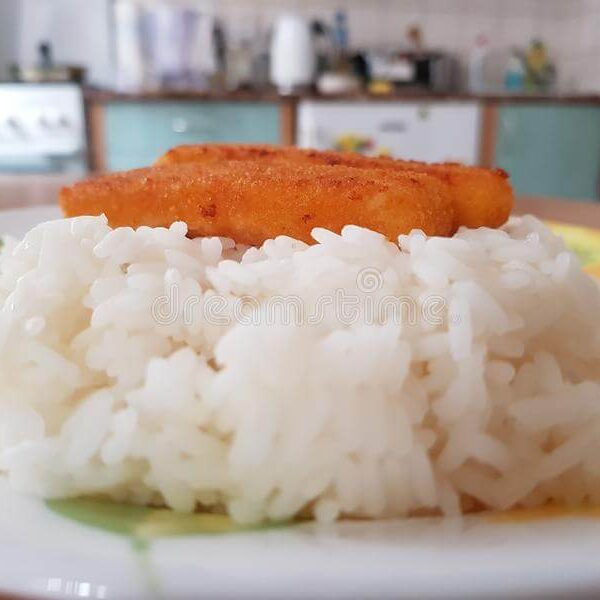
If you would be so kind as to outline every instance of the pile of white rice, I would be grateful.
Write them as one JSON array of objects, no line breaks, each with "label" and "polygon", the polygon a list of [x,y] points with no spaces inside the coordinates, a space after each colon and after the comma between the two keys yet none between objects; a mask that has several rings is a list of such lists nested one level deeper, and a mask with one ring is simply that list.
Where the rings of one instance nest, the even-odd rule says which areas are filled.
[{"label": "pile of white rice", "polygon": [[[247,252],[220,238],[188,240],[184,223],[167,229],[110,229],[103,217],[48,222],[33,229],[20,244],[7,244],[0,260],[0,467],[15,489],[51,498],[96,494],[139,503],[165,504],[178,510],[225,510],[240,522],[286,519],[300,513],[326,521],[345,515],[378,517],[440,511],[450,515],[482,507],[501,509],[547,503],[600,503],[600,293],[559,239],[533,218],[514,219],[501,230],[462,230],[451,239],[427,238],[418,230],[394,244],[367,230],[348,226],[341,236],[317,229],[313,247],[281,236]],[[383,305],[392,306],[401,299],[404,312],[376,310]],[[339,306],[344,297],[350,317]]]}]

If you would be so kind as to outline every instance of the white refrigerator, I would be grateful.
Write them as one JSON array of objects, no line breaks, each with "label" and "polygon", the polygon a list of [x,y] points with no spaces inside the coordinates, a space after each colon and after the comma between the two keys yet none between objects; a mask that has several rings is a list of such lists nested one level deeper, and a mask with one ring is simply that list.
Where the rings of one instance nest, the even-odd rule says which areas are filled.
[{"label": "white refrigerator", "polygon": [[357,151],[371,155],[387,155],[399,158],[431,162],[454,161],[471,165],[479,163],[482,109],[477,102],[465,101],[385,101],[381,100],[365,101],[351,101],[320,100],[301,102],[299,108],[297,137],[300,147]]}]

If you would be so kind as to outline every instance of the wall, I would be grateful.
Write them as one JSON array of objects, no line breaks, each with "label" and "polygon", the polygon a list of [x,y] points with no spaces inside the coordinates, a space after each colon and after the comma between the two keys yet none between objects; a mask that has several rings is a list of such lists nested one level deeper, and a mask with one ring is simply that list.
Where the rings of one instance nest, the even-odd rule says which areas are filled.
[{"label": "wall", "polygon": [[72,64],[83,64],[90,68],[88,78],[90,82],[102,85],[110,85],[113,77],[111,0],[0,0],[13,2],[21,5],[21,16],[18,26],[20,32],[18,54],[19,61],[26,65],[38,61],[37,48],[42,41],[51,41],[56,62]]},{"label": "wall", "polygon": [[[427,44],[448,49],[465,58],[479,33],[485,33],[499,52],[513,45],[525,46],[534,37],[540,37],[546,42],[558,67],[560,87],[568,91],[600,91],[600,0],[137,0],[142,3],[165,1],[196,5],[222,16],[232,37],[253,37],[257,31],[265,31],[279,12],[292,9],[311,17],[331,20],[334,12],[340,8],[348,13],[352,46],[357,47],[397,44],[404,40],[406,28],[413,24],[421,25]],[[23,7],[23,36],[17,57],[24,62],[35,61],[35,45],[52,30],[56,41],[56,59],[68,62],[92,61],[92,82],[110,84],[113,77],[108,0],[0,0],[0,74],[9,54],[14,57],[19,6]]]},{"label": "wall", "polygon": [[17,30],[15,25],[19,20],[20,4],[12,0],[0,0],[0,79],[5,78],[8,73],[8,65],[16,60],[17,56]]},{"label": "wall", "polygon": [[573,26],[575,33],[570,38],[565,59],[567,63],[564,68],[573,75],[574,79],[582,84],[581,87],[600,92],[600,0],[584,0],[575,18]]},{"label": "wall", "polygon": [[[496,49],[501,50],[516,45],[525,47],[534,36],[545,40],[558,67],[560,87],[569,91],[600,90],[600,0],[272,0],[220,0],[217,10],[235,30],[248,30],[251,23],[268,23],[282,10],[291,9],[298,10],[307,16],[331,19],[336,9],[342,8],[348,13],[352,46],[358,47],[402,43],[408,25],[417,24],[423,29],[426,42],[431,45],[448,49],[465,58],[479,33],[484,33]],[[261,16],[256,16],[257,6]]]}]

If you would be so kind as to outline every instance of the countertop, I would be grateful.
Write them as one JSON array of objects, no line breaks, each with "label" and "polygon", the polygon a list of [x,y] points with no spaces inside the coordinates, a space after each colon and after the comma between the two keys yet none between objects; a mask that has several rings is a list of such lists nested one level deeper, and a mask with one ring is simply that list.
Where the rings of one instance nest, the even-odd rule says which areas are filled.
[{"label": "countertop", "polygon": [[[42,175],[20,176],[0,175],[0,210],[12,209],[22,207],[56,203],[59,190],[63,185],[67,185],[78,178],[74,175]],[[600,202],[585,202],[556,198],[547,198],[527,196],[518,198],[515,205],[514,214],[521,214],[529,213],[543,219],[554,220],[584,226],[600,228]]]},{"label": "countertop", "polygon": [[56,204],[60,188],[73,182],[80,177],[73,175],[6,175],[0,174],[0,210],[4,210],[41,205]]},{"label": "countertop", "polygon": [[202,101],[297,103],[302,100],[373,102],[400,101],[478,101],[486,103],[535,103],[600,104],[600,94],[582,94],[558,92],[541,94],[535,93],[516,93],[475,94],[467,92],[439,92],[416,88],[408,88],[395,91],[390,94],[371,94],[365,91],[348,94],[324,95],[308,90],[304,93],[289,95],[282,95],[272,88],[262,90],[201,92],[187,91],[142,91],[134,93],[128,93],[92,88],[85,88],[85,99],[91,103],[102,104],[112,102]]}]

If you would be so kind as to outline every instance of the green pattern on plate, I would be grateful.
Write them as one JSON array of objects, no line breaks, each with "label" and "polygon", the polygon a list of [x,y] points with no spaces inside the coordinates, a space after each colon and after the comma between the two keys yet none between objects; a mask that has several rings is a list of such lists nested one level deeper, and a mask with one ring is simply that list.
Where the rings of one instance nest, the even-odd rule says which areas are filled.
[{"label": "green pattern on plate", "polygon": [[164,508],[151,508],[93,499],[82,498],[78,499],[68,499],[50,500],[46,502],[49,509],[58,514],[71,520],[93,527],[117,534],[134,538],[138,543],[162,537],[201,534],[220,534],[244,531],[251,529],[263,528],[266,526],[244,526],[236,523],[226,515],[203,513],[180,513]]}]

